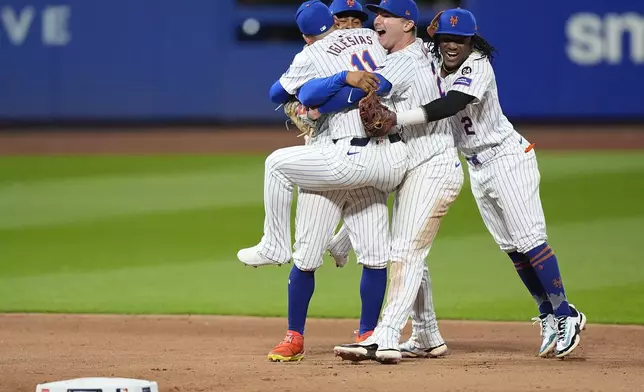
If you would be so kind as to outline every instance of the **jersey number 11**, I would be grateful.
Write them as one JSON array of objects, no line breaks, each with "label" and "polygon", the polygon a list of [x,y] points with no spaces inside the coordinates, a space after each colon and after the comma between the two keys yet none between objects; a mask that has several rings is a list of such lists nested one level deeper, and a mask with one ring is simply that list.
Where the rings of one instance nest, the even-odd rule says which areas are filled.
[{"label": "jersey number 11", "polygon": [[[351,59],[351,63],[357,70],[362,71],[369,71],[373,72],[377,67],[373,59],[368,50],[364,50],[362,53],[362,59],[359,58],[357,53],[352,55]],[[364,66],[367,65],[369,69]]]}]

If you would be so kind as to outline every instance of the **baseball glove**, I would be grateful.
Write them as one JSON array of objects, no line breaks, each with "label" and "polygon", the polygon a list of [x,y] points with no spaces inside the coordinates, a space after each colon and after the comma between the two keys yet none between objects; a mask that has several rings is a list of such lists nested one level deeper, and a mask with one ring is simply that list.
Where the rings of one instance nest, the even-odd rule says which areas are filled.
[{"label": "baseball glove", "polygon": [[377,137],[386,135],[392,127],[396,125],[397,118],[395,113],[390,110],[379,101],[379,99],[374,90],[372,90],[363,98],[359,102],[359,110],[361,119],[363,123],[366,134],[370,137]]},{"label": "baseball glove", "polygon": [[[305,137],[312,137],[316,131],[316,121],[308,118],[307,113],[307,109],[297,100],[288,101],[284,106],[284,111],[291,121],[301,133],[297,137],[307,136]],[[287,129],[289,129],[288,124],[289,121],[287,119]]]}]

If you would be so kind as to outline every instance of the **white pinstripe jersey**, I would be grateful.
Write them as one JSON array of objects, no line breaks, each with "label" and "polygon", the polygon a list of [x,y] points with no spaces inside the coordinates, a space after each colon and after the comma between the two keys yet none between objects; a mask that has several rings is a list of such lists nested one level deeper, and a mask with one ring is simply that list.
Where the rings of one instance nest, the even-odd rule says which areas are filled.
[{"label": "white pinstripe jersey", "polygon": [[[476,154],[495,145],[500,144],[508,137],[517,133],[512,125],[503,113],[500,104],[495,75],[491,64],[487,58],[483,58],[479,52],[472,52],[457,71],[441,79],[445,87],[442,91],[446,93],[451,90],[458,91],[475,97],[476,99],[463,110],[450,118],[452,125],[457,146],[460,151],[467,155]],[[443,63],[434,58],[434,62],[437,72]]]},{"label": "white pinstripe jersey", "polygon": [[[289,94],[295,94],[303,84],[314,78],[329,77],[346,70],[361,70],[372,71],[383,62],[386,56],[386,50],[378,43],[378,37],[374,30],[363,28],[344,30],[337,30],[330,33],[324,38],[309,45],[296,55],[288,70],[281,76],[280,83]],[[330,114],[325,124],[328,128],[332,139],[338,139],[348,137],[366,137],[357,106],[353,105],[341,112]],[[320,129],[321,133],[326,129]]]},{"label": "white pinstripe jersey", "polygon": [[[392,85],[392,91],[382,98],[382,103],[394,111],[399,112],[417,108],[440,97],[436,87],[432,72],[431,54],[426,50],[421,39],[416,39],[416,41],[405,48],[388,55],[383,65],[376,72],[384,76]],[[401,132],[409,150],[409,170],[430,159],[451,149],[454,150],[455,144],[449,121],[445,119],[427,124],[422,124],[402,127]]]}]

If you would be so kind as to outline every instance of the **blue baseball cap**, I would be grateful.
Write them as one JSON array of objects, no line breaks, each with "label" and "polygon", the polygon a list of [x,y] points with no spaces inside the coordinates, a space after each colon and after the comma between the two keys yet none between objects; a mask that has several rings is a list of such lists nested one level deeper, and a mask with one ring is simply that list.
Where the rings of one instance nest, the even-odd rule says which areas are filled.
[{"label": "blue baseball cap", "polygon": [[360,3],[356,0],[335,0],[330,4],[329,8],[333,15],[345,12],[353,14],[359,19],[363,22],[368,19],[368,15],[364,12],[362,7]]},{"label": "blue baseball cap", "polygon": [[474,15],[468,10],[460,8],[450,9],[444,11],[437,15],[438,19],[433,21],[432,26],[435,30],[432,34],[445,34],[463,36],[473,36],[477,31],[477,24]]},{"label": "blue baseball cap", "polygon": [[296,13],[296,22],[301,33],[305,35],[317,36],[329,30],[334,24],[334,19],[332,14],[328,7],[318,0],[305,1],[298,9]]},{"label": "blue baseball cap", "polygon": [[376,5],[370,4],[366,6],[369,10],[373,12],[377,12],[380,10],[387,12],[397,17],[404,18],[413,21],[416,25],[418,22],[418,16],[419,12],[415,1],[411,0],[381,0],[380,4]]}]

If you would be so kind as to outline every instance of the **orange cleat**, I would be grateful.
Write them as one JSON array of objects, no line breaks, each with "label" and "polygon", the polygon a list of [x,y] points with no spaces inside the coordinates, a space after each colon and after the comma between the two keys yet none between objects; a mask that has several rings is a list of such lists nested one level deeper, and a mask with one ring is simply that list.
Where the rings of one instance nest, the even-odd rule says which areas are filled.
[{"label": "orange cleat", "polygon": [[355,331],[356,337],[355,342],[358,343],[360,343],[364,341],[370,337],[373,333],[374,332],[373,330],[369,331],[367,331],[361,335],[360,335],[358,330]]},{"label": "orange cleat", "polygon": [[296,331],[288,330],[284,339],[281,343],[276,346],[269,352],[268,357],[269,361],[276,362],[282,362],[301,361],[304,357],[305,352],[304,347],[304,339],[302,335]]}]

